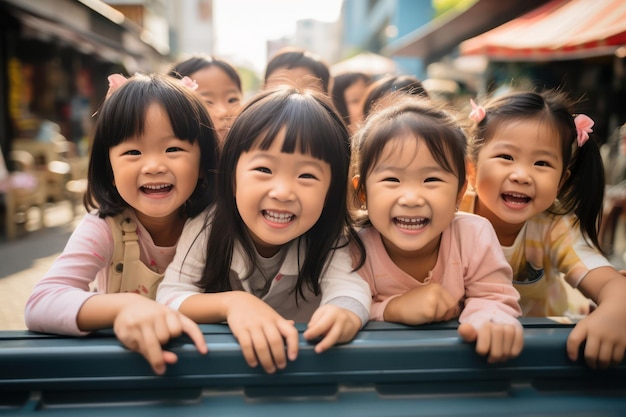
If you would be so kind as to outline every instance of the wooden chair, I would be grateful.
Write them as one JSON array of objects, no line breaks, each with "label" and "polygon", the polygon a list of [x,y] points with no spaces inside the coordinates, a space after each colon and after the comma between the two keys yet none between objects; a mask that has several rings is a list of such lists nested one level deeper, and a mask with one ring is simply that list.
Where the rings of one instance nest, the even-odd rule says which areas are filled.
[{"label": "wooden chair", "polygon": [[12,150],[8,156],[8,164],[11,169],[5,192],[5,222],[6,236],[9,241],[17,237],[17,226],[26,222],[28,218],[28,211],[34,207],[38,208],[40,223],[41,227],[45,227],[45,218],[44,213],[47,191],[46,193],[45,179],[42,173],[36,170],[35,159],[29,152],[20,150]]}]

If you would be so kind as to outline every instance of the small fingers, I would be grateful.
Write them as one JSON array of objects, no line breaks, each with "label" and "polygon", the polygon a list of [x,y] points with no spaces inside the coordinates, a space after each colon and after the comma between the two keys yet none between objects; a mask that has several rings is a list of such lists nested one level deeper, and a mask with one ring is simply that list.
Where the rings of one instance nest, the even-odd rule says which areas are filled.
[{"label": "small fingers", "polygon": [[287,356],[290,361],[295,361],[297,357],[299,348],[299,334],[292,320],[285,320],[278,323],[278,328],[283,338],[287,348]]},{"label": "small fingers", "polygon": [[143,329],[142,334],[142,339],[143,343],[140,342],[139,353],[143,355],[152,367],[156,374],[161,375],[165,373],[166,367],[161,344],[156,335],[152,329]]},{"label": "small fingers", "polygon": [[[285,342],[277,326],[273,325],[269,325],[264,328],[264,332],[268,348],[269,346],[270,361],[267,362],[267,368],[265,365],[264,367],[268,373],[272,373],[276,371],[276,368],[283,369],[287,366],[287,359],[285,349]],[[261,361],[262,365],[265,362]]]},{"label": "small fingers", "polygon": [[202,354],[206,354],[208,351],[208,347],[203,334],[201,330],[197,324],[192,320],[185,316],[181,314],[180,320],[181,320],[182,329],[190,338],[196,347],[198,351]]},{"label": "small fingers", "polygon": [[340,325],[332,325],[329,330],[319,343],[315,347],[315,353],[321,353],[335,345],[340,338],[342,333],[342,329]]},{"label": "small fingers", "polygon": [[257,358],[253,344],[252,338],[248,331],[244,330],[245,331],[237,332],[233,331],[233,334],[237,340],[239,344],[243,354],[244,358],[249,366],[254,368],[258,366],[258,362]]},{"label": "small fingers", "polygon": [[580,347],[583,342],[587,336],[587,332],[583,322],[579,322],[570,333],[567,340],[566,346],[567,354],[570,360],[576,362],[578,358]]},{"label": "small fingers", "polygon": [[599,364],[598,363],[600,348],[600,341],[596,338],[588,338],[585,343],[584,354],[585,360],[589,367],[593,369],[597,369]]}]

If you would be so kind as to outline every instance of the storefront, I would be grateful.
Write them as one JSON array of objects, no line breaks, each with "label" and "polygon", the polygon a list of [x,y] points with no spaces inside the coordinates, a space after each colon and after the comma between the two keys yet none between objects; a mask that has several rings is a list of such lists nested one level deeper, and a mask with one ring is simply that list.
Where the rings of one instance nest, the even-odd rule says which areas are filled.
[{"label": "storefront", "polygon": [[596,120],[595,133],[602,142],[620,125],[626,122],[626,16],[626,3],[622,0],[553,0],[496,28],[461,43],[459,49],[461,56],[480,56],[488,60],[489,66],[484,79],[485,86],[502,86],[513,80],[517,83],[531,83],[539,87],[560,87],[582,99],[581,110],[593,115]]},{"label": "storefront", "polygon": [[33,139],[45,134],[41,127],[48,121],[58,125],[61,133],[72,145],[68,151],[80,155],[86,153],[92,122],[92,114],[100,104],[107,90],[106,76],[115,72],[128,74],[137,71],[154,71],[167,59],[167,51],[159,50],[142,40],[140,29],[125,20],[123,15],[100,1],[57,0],[53,2],[32,0],[0,0],[0,146],[5,154],[12,148],[15,140]]}]

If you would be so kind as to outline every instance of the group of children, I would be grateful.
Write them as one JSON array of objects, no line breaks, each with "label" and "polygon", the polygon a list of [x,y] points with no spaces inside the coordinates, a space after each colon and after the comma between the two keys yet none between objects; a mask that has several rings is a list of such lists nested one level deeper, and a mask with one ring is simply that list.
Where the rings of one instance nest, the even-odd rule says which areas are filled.
[{"label": "group of children", "polygon": [[[178,358],[161,347],[171,338],[187,333],[201,354],[208,350],[197,323],[228,323],[249,366],[261,366],[268,374],[283,368],[298,355],[298,332],[294,323],[308,323],[304,336],[319,354],[336,344],[349,342],[370,319],[413,325],[458,318],[459,335],[492,363],[516,357],[523,349],[522,315],[563,315],[567,309],[563,281],[593,300],[593,308],[573,329],[566,344],[569,357],[576,361],[583,341],[585,361],[592,367],[602,368],[621,363],[626,346],[626,278],[612,267],[598,247],[597,228],[602,208],[603,172],[599,150],[589,135],[593,122],[585,115],[575,115],[567,97],[553,92],[513,92],[475,105],[467,121],[427,97],[398,91],[385,95],[352,133],[330,97],[327,80],[297,63],[309,58],[300,52],[268,67],[265,89],[242,105],[241,83],[235,70],[220,59],[200,59],[177,66],[169,75],[137,75],[115,84],[99,111],[90,160],[85,205],[88,210],[63,252],[26,301],[26,325],[33,331],[78,335],[112,327],[123,345],[142,354],[159,375]],[[292,85],[285,80],[294,72],[303,84]]]}]

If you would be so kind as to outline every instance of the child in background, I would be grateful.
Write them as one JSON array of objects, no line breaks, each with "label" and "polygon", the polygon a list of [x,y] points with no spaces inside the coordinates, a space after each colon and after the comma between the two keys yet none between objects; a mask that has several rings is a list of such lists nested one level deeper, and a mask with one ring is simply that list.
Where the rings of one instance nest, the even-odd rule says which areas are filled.
[{"label": "child in background", "polygon": [[[202,212],[214,199],[214,173],[218,156],[218,145],[209,116],[198,95],[180,82],[164,75],[136,75],[126,81],[120,74],[109,78],[116,89],[110,93],[99,112],[89,164],[88,185],[84,201],[88,212],[73,232],[63,252],[36,286],[26,304],[25,316],[27,327],[34,331],[71,335],[85,335],[92,331],[113,327],[117,337],[128,348],[139,352],[149,361],[156,373],[161,374],[165,371],[165,363],[174,363],[177,357],[171,352],[163,352],[160,345],[184,332],[191,337],[200,352],[207,352],[203,337],[196,324],[181,314],[155,302],[156,288],[175,252],[175,248],[185,222]],[[128,237],[133,234],[138,259],[126,258],[122,264],[114,264],[114,235],[121,227]],[[136,230],[125,230],[126,225],[136,225]],[[121,283],[116,273],[124,273]]]},{"label": "child in background", "polygon": [[198,85],[197,92],[202,96],[219,138],[222,142],[241,106],[243,97],[241,79],[236,69],[226,61],[207,55],[195,55],[175,65],[170,71],[168,75],[181,79],[186,76],[195,81]]},{"label": "child in background", "polygon": [[293,322],[309,322],[304,337],[308,340],[320,339],[314,350],[319,353],[338,343],[350,341],[369,318],[370,294],[367,284],[353,271],[348,244],[359,237],[351,228],[346,206],[347,177],[350,157],[348,131],[327,96],[318,92],[285,88],[262,92],[248,103],[234,122],[224,146],[218,169],[217,201],[207,220],[196,218],[186,225],[174,259],[158,289],[157,300],[183,313],[199,323],[217,323],[226,321],[240,345],[247,363],[254,368],[260,363],[269,374],[285,367],[288,359],[294,361],[298,351],[298,332]]},{"label": "child in background", "polygon": [[362,109],[362,101],[366,91],[371,82],[371,76],[367,74],[359,72],[348,72],[334,76],[332,84],[332,100],[337,110],[352,133],[354,133],[361,122],[363,118]]},{"label": "child in background", "polygon": [[[397,92],[428,98],[430,98],[428,93],[423,86],[420,80],[413,76],[409,75],[388,75],[373,82],[366,91],[362,103],[362,117],[365,119],[374,111],[381,107],[379,102],[390,95],[398,96]],[[388,103],[390,101],[384,100]]]},{"label": "child in background", "polygon": [[456,212],[466,186],[465,166],[466,138],[451,116],[443,110],[435,108],[430,101],[410,96],[398,95],[385,107],[371,116],[355,138],[358,175],[355,179],[356,192],[366,214],[360,222],[363,227],[359,232],[367,253],[365,264],[357,271],[370,285],[372,296],[371,319],[414,325],[459,318],[459,333],[465,341],[476,342],[476,353],[487,356],[489,362],[503,361],[518,356],[523,346],[523,329],[516,317],[520,316],[519,297],[511,282],[511,269],[497,244],[497,239],[492,227],[483,217]]},{"label": "child in background", "polygon": [[470,117],[474,124],[470,149],[470,183],[474,189],[465,196],[462,209],[486,217],[493,225],[506,257],[513,270],[514,283],[520,294],[524,316],[563,316],[569,306],[561,274],[567,283],[598,304],[596,309],[576,324],[567,341],[567,353],[571,360],[577,360],[580,345],[585,341],[584,356],[589,366],[602,368],[622,362],[626,346],[626,278],[619,274],[599,250],[597,231],[602,204],[604,185],[603,167],[598,147],[589,137],[594,122],[586,115],[573,115],[571,101],[565,94],[554,91],[535,92],[521,91],[492,98],[482,107],[475,104]]},{"label": "child in background", "polygon": [[291,85],[298,84],[329,94],[330,72],[328,65],[318,56],[308,51],[288,47],[280,50],[268,63],[265,70],[264,85],[263,90],[272,89],[281,85]]}]

